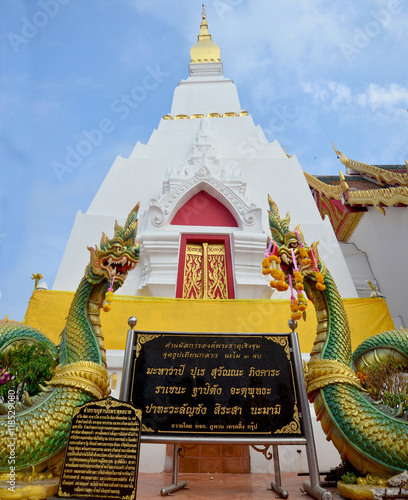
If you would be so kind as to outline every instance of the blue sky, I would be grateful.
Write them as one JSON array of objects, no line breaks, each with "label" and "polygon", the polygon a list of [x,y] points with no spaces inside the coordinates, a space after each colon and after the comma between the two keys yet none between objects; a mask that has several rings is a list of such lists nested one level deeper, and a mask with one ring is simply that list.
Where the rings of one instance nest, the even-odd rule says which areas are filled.
[{"label": "blue sky", "polygon": [[[173,91],[179,81],[188,77],[189,48],[195,43],[201,18],[201,0],[1,0],[0,126],[0,319],[9,313],[12,319],[22,320],[33,288],[32,273],[41,272],[51,288],[78,210],[85,212],[117,155],[128,156],[138,140],[145,143],[163,115],[170,112]],[[241,104],[263,128],[268,140],[278,139],[289,154],[296,154],[303,168],[310,173],[337,173],[341,166],[333,152],[331,141],[350,158],[373,164],[403,164],[407,158],[408,116],[408,37],[408,4],[402,0],[345,0],[341,2],[321,0],[212,0],[206,3],[210,33],[220,47],[225,76],[234,80],[238,88]],[[124,105],[126,96],[136,85],[147,90],[135,105]],[[81,154],[72,159],[70,170],[60,170],[70,152],[79,148]],[[147,74],[154,75],[156,84],[147,89],[143,86]],[[90,150],[80,148],[90,136],[95,144]]]}]

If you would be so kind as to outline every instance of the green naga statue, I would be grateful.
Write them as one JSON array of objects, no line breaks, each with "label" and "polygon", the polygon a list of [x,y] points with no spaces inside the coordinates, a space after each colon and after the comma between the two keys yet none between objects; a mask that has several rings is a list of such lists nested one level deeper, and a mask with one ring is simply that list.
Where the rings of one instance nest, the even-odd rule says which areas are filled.
[{"label": "green naga statue", "polygon": [[269,224],[274,246],[270,245],[268,253],[262,263],[264,275],[272,274],[271,286],[279,290],[285,290],[291,285],[298,292],[297,299],[292,292],[291,308],[293,320],[301,317],[306,306],[305,293],[314,306],[317,317],[317,334],[307,368],[306,379],[309,400],[314,403],[316,414],[328,439],[332,441],[343,459],[349,461],[362,475],[371,474],[384,477],[390,477],[408,469],[408,418],[401,409],[396,410],[374,401],[361,385],[356,373],[372,360],[391,355],[400,362],[408,363],[408,330],[395,330],[382,333],[365,340],[357,350],[352,354],[349,324],[341,298],[333,279],[318,253],[317,243],[307,246],[300,228],[289,230],[290,216],[281,219],[277,206],[269,196]]},{"label": "green naga statue", "polygon": [[[104,302],[110,302],[113,293],[124,283],[129,271],[135,268],[139,260],[140,246],[136,243],[138,203],[128,216],[124,228],[116,222],[114,235],[111,240],[103,233],[99,249],[88,247],[91,258],[72,301],[59,346],[55,345],[39,331],[22,323],[6,321],[0,321],[0,350],[4,350],[14,342],[24,339],[45,344],[58,360],[58,364],[52,380],[43,388],[39,394],[31,398],[26,395],[25,401],[16,403],[15,428],[15,456],[13,455],[16,471],[39,472],[45,470],[51,470],[59,464],[64,454],[74,408],[90,400],[102,398],[110,394],[108,375],[106,369],[106,356],[101,329],[100,310]],[[8,423],[8,404],[4,403],[0,405],[0,440],[3,444],[9,434]],[[2,444],[0,448],[0,473],[8,473],[10,469],[8,448]]]}]

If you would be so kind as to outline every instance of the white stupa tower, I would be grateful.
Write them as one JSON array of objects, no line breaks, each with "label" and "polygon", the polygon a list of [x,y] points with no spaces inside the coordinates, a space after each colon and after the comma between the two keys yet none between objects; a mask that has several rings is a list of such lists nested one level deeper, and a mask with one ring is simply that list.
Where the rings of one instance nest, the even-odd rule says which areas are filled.
[{"label": "white stupa tower", "polygon": [[[78,212],[52,291],[34,291],[26,316],[27,323],[42,328],[50,337],[63,328],[72,293],[77,287],[89,262],[88,246],[99,242],[103,231],[110,236],[116,220],[123,225],[132,208],[140,201],[138,237],[141,249],[140,262],[117,293],[111,312],[101,318],[109,373],[121,376],[128,317],[134,315],[138,317],[137,329],[146,331],[264,333],[285,331],[290,314],[288,303],[269,299],[289,299],[291,293],[274,293],[261,272],[261,262],[265,252],[269,232],[268,219],[268,194],[276,202],[282,215],[290,212],[293,227],[300,225],[307,243],[319,241],[319,253],[329,269],[343,298],[356,299],[358,295],[329,218],[322,219],[303,171],[296,156],[289,157],[276,139],[269,143],[261,128],[241,106],[235,84],[224,76],[219,47],[211,39],[204,7],[198,40],[192,47],[187,79],[181,81],[175,90],[171,109],[167,110],[146,144],[137,142],[129,158],[117,157],[85,214]],[[166,464],[166,445],[144,443],[141,471],[161,472]],[[242,447],[242,455],[235,457],[239,466],[233,473],[271,471],[272,464],[251,449]],[[326,466],[335,467],[339,462],[338,453],[325,437],[315,419],[315,432],[318,454]],[[303,470],[307,467],[305,456],[292,446],[281,457],[282,470]],[[299,328],[302,351],[307,355],[311,350],[316,332],[311,313]],[[354,315],[361,319],[361,303]],[[112,394],[118,397],[118,388]]]},{"label": "white stupa tower", "polygon": [[[119,308],[115,304],[109,316],[110,326],[106,330],[102,319],[109,372],[120,379],[128,316],[136,314],[139,328],[150,331],[239,332],[240,320],[245,321],[245,331],[277,332],[277,306],[271,306],[272,289],[260,271],[268,235],[268,194],[276,202],[282,215],[290,212],[293,227],[299,224],[307,242],[319,241],[319,251],[334,279],[343,298],[357,298],[357,293],[329,219],[322,219],[297,157],[287,155],[276,139],[270,142],[248,112],[242,109],[235,84],[224,76],[219,47],[211,39],[204,7],[198,40],[192,47],[187,79],[181,81],[174,92],[171,110],[167,110],[146,144],[137,142],[129,158],[117,157],[85,214],[78,213],[53,286],[53,291],[75,291],[89,260],[88,246],[99,242],[102,232],[110,233],[116,220],[123,225],[130,210],[140,201],[138,237],[141,249],[140,262],[117,294],[128,296],[122,317],[115,317]],[[166,454],[165,445],[145,445],[140,469],[152,472],[163,470]],[[239,460],[243,467],[233,472],[249,472],[261,472],[271,467],[260,454],[246,448]],[[336,449],[328,443],[318,425],[319,454],[332,455],[332,466],[338,465]],[[296,467],[300,456],[292,446],[286,464],[282,463],[283,471]],[[280,329],[286,329],[290,309],[285,310]],[[273,299],[289,299],[290,293],[273,293]],[[198,304],[204,304],[206,309],[197,320]],[[58,300],[49,294],[35,299]],[[209,261],[218,272],[209,272]],[[308,342],[313,342],[314,330]]]},{"label": "white stupa tower", "polygon": [[[175,90],[171,110],[162,118],[146,144],[137,143],[129,158],[117,157],[86,213],[78,212],[53,288],[57,290],[75,290],[89,259],[87,244],[99,241],[101,233],[112,227],[116,219],[122,224],[133,206],[140,201],[138,238],[141,246],[141,259],[136,271],[130,274],[124,286],[119,293],[132,296],[247,299],[270,298],[272,291],[259,269],[269,232],[267,219],[268,193],[274,199],[283,215],[289,210],[293,222],[300,225],[307,241],[320,241],[321,255],[329,267],[343,297],[357,297],[356,291],[329,220],[323,222],[297,158],[287,156],[277,140],[268,142],[260,126],[255,124],[250,114],[242,109],[235,84],[224,76],[219,47],[212,41],[204,9],[197,43],[192,47],[188,78],[181,81]],[[188,259],[199,252],[202,257],[206,251],[220,253],[224,270],[223,283],[198,290],[188,285]],[[285,294],[276,293],[273,298],[288,298]]]}]

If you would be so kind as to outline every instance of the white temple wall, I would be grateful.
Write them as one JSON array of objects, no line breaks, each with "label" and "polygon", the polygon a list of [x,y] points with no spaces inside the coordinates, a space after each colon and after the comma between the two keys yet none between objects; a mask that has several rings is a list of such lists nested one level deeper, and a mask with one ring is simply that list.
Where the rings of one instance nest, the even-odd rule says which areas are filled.
[{"label": "white temple wall", "polygon": [[408,327],[408,306],[406,279],[407,275],[406,263],[408,243],[408,209],[396,207],[385,207],[386,215],[384,216],[377,212],[374,208],[370,208],[365,214],[355,232],[350,238],[350,242],[355,244],[358,249],[366,253],[371,270],[378,283],[381,294],[386,297],[391,316],[393,317],[396,328],[400,326]]},{"label": "white temple wall", "polygon": [[181,114],[191,115],[192,114],[224,113],[231,112],[239,113],[241,108],[236,87],[231,80],[228,80],[222,77],[214,77],[200,78],[201,81],[196,82],[196,78],[193,77],[179,83],[179,86],[175,88],[171,114],[174,116]]},{"label": "white temple wall", "polygon": [[[163,198],[165,189],[170,193],[185,180],[192,178],[197,170],[196,164],[204,150],[210,157],[203,157],[204,165],[219,183],[224,183],[246,203],[262,211],[261,226],[265,235],[264,244],[269,233],[267,210],[269,193],[277,204],[282,217],[290,210],[292,225],[300,224],[308,243],[319,240],[321,253],[335,279],[343,297],[357,297],[356,291],[330,224],[322,221],[296,157],[288,159],[277,141],[267,143],[259,126],[255,127],[251,117],[174,120],[161,120],[159,129],[153,133],[147,145],[138,144],[129,159],[118,156],[85,215],[78,213],[53,289],[75,290],[88,260],[88,253],[85,247],[99,242],[102,231],[112,235],[114,219],[123,224],[127,215],[138,200],[141,204],[138,236],[145,252],[149,247],[152,253],[143,257],[139,267],[146,265],[152,266],[131,274],[120,293],[136,295],[174,296],[178,262],[178,235],[171,234],[171,255],[167,252],[165,263],[158,261],[157,253],[161,244],[156,242],[156,250],[152,241],[162,238],[166,241],[170,238],[168,230],[175,231],[175,227],[168,226],[153,231],[149,238],[146,233],[151,202]],[[265,289],[254,293],[262,277],[247,273],[249,264],[243,260],[262,259],[262,235],[254,234],[251,257],[251,243],[246,243],[246,256],[238,250],[235,261],[236,283],[239,289],[238,298],[265,298]],[[144,284],[146,277],[157,265],[161,266],[162,278],[156,276],[148,289]],[[210,229],[194,226],[183,226],[177,231],[188,233],[206,232]],[[209,185],[203,187],[228,207],[228,199],[224,199]],[[212,228],[213,233],[231,232],[231,228]],[[236,242],[241,238],[239,231],[234,231]],[[193,193],[185,194],[183,199],[191,197]],[[284,294],[275,294],[277,298],[284,298]],[[197,132],[203,135],[198,140]]]},{"label": "white temple wall", "polygon": [[368,281],[374,283],[376,279],[370,266],[368,259],[367,254],[362,251],[352,242],[339,242],[341,249],[354,284],[359,297],[362,298],[367,298],[372,295],[373,291],[368,284]]}]

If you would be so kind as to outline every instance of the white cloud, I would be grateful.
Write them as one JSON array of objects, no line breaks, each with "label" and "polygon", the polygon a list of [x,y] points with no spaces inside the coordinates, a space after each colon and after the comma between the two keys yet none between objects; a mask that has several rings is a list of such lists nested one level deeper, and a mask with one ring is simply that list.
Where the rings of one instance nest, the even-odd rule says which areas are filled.
[{"label": "white cloud", "polygon": [[330,96],[329,90],[327,85],[322,85],[317,83],[307,82],[303,82],[302,85],[304,93],[311,95],[315,102],[324,102],[328,100]]},{"label": "white cloud", "polygon": [[306,82],[302,83],[303,90],[306,94],[310,94],[315,102],[322,103],[328,103],[332,109],[337,109],[342,105],[350,104],[353,100],[352,92],[350,87],[344,84],[333,81],[329,81],[322,84],[318,83]]},{"label": "white cloud", "polygon": [[365,102],[374,109],[381,107],[390,108],[399,108],[403,107],[407,110],[408,106],[408,88],[392,82],[388,87],[383,87],[374,83],[370,83],[365,94],[358,96],[358,99],[361,103]]},{"label": "white cloud", "polygon": [[338,109],[342,106],[355,105],[376,112],[381,108],[383,112],[403,109],[408,109],[408,88],[396,83],[392,83],[387,86],[382,86],[375,83],[368,84],[364,92],[358,93],[345,84],[331,81],[321,83],[309,82],[303,82],[302,87],[305,94],[310,94],[315,102],[325,104],[334,109]]}]

